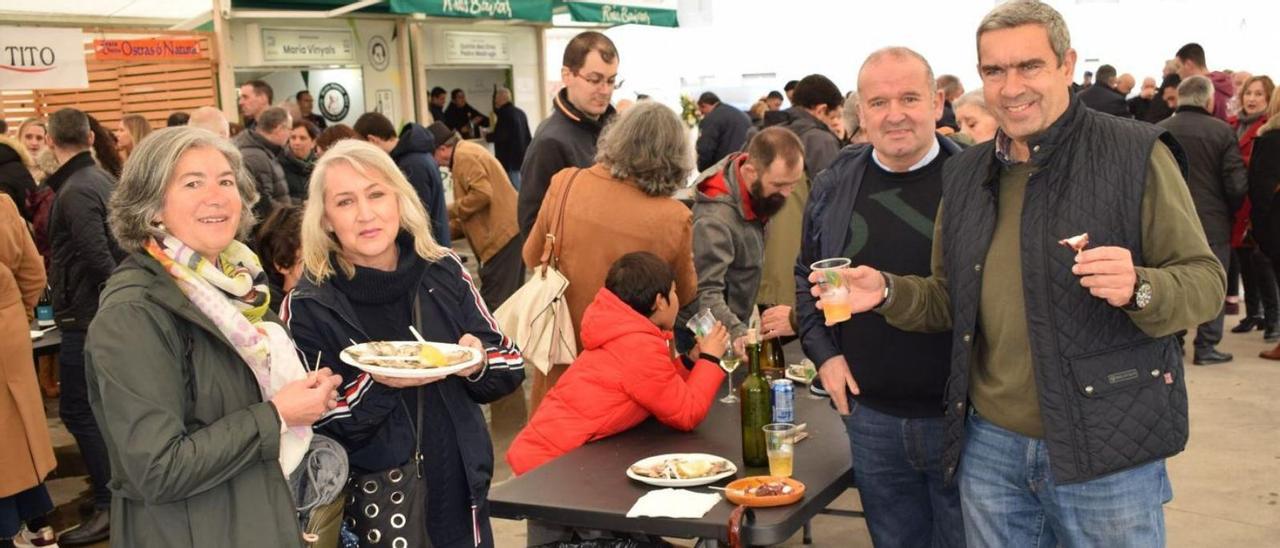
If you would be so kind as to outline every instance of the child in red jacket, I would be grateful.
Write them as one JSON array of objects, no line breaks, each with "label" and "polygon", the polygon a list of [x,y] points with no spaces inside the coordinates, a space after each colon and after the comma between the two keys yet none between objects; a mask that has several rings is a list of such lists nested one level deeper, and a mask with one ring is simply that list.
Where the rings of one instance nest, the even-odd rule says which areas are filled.
[{"label": "child in red jacket", "polygon": [[543,401],[528,424],[515,438],[505,458],[517,476],[591,441],[601,439],[628,430],[651,416],[676,429],[687,431],[696,427],[704,418],[725,375],[717,365],[728,344],[728,331],[718,323],[690,354],[699,358],[691,371],[677,358],[673,359],[670,346],[674,321],[680,305],[675,289],[674,273],[668,264],[649,252],[636,252],[622,256],[611,267],[604,286],[584,312],[581,338],[584,350]]}]

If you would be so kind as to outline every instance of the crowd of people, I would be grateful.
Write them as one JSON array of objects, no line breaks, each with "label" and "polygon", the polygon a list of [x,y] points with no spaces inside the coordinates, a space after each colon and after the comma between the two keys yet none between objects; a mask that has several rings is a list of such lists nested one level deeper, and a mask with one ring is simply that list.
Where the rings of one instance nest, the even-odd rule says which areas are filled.
[{"label": "crowd of people", "polygon": [[[1068,27],[1058,11],[1037,0],[1016,0],[993,7],[976,29],[981,89],[969,90],[910,48],[884,47],[862,61],[853,91],[818,73],[799,78],[742,111],[708,90],[697,98],[698,138],[669,107],[648,99],[614,105],[622,55],[606,34],[584,31],[567,44],[551,113],[534,131],[506,88],[494,89],[492,117],[468,104],[465,90],[430,90],[431,124],[396,124],[380,112],[363,113],[350,127],[316,114],[308,91],[278,105],[271,85],[257,79],[241,84],[236,123],[211,106],[173,114],[162,129],[131,113],[111,129],[76,107],[27,120],[0,140],[0,314],[8,356],[32,355],[24,330],[41,295],[49,294],[62,340],[55,360],[6,359],[0,519],[3,546],[76,546],[110,539],[121,546],[494,546],[487,496],[498,456],[519,476],[582,445],[630,429],[650,417],[683,431],[700,424],[726,375],[717,365],[727,352],[742,353],[749,336],[798,343],[819,370],[812,387],[843,419],[870,536],[876,546],[1162,545],[1164,505],[1173,495],[1164,459],[1182,451],[1189,435],[1182,336],[1196,326],[1192,363],[1207,366],[1233,360],[1217,348],[1243,285],[1246,314],[1233,332],[1261,330],[1266,341],[1280,343],[1280,211],[1272,211],[1280,176],[1280,95],[1268,76],[1209,70],[1205,49],[1192,42],[1175,51],[1158,84],[1103,65],[1078,85]],[[572,355],[526,355],[497,319],[526,283],[551,267],[564,276]],[[451,376],[410,379],[368,374],[337,359],[349,344],[416,338],[476,348],[483,361]],[[79,526],[56,535],[45,481],[56,465],[40,394],[59,398],[58,412],[87,467],[91,490]],[[519,390],[530,376],[529,418],[505,455],[494,455],[483,407]],[[838,256],[857,266],[838,273],[850,290],[851,320],[829,324],[814,262]],[[530,546],[579,540],[583,532],[530,523]],[[695,337],[685,323],[704,309],[716,319],[711,332]],[[1086,244],[1072,250],[1058,241],[1087,233]],[[477,266],[453,249],[464,238]],[[1280,344],[1261,357],[1280,360]]]}]

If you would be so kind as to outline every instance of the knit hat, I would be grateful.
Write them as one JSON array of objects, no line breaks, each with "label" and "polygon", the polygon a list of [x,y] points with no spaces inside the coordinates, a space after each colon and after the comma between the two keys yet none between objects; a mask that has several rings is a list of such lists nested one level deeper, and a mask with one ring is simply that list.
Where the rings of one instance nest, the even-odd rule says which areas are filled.
[{"label": "knit hat", "polygon": [[453,145],[459,137],[456,132],[446,126],[443,122],[436,121],[426,128],[433,138],[437,147]]}]

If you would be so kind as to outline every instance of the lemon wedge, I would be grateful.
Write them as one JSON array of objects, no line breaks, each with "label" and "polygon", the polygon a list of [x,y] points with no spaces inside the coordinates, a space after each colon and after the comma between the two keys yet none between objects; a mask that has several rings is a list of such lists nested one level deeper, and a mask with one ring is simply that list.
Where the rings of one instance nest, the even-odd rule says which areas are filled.
[{"label": "lemon wedge", "polygon": [[446,357],[441,351],[434,347],[429,345],[421,345],[418,354],[418,359],[425,365],[429,367],[440,367],[446,365]]}]

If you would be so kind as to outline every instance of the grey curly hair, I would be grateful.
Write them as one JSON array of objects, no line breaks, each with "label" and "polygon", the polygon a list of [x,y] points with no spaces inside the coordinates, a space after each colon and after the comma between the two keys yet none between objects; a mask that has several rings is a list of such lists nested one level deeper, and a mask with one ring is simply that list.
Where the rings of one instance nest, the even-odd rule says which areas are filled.
[{"label": "grey curly hair", "polygon": [[685,185],[686,179],[694,167],[686,128],[671,109],[655,101],[640,101],[630,108],[617,120],[605,128],[599,139],[595,161],[608,167],[612,177],[633,182],[639,189],[651,196],[670,196]]},{"label": "grey curly hair", "polygon": [[169,183],[183,154],[192,149],[211,148],[223,154],[236,176],[236,184],[241,200],[241,211],[238,237],[243,238],[254,224],[252,209],[258,198],[255,184],[244,168],[240,152],[230,142],[204,129],[187,126],[179,126],[155,131],[138,144],[126,163],[109,203],[108,222],[114,236],[123,250],[130,252],[141,252],[147,240],[154,237],[162,237],[164,233],[154,220],[162,208]]}]

